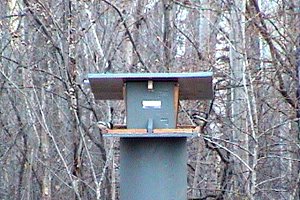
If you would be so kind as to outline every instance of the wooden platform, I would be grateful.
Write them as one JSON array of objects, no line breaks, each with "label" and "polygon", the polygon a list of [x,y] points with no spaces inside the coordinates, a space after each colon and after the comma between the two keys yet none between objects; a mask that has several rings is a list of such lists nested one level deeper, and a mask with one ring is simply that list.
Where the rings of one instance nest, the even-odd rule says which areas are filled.
[{"label": "wooden platform", "polygon": [[148,133],[146,129],[126,129],[117,127],[116,129],[107,130],[107,132],[102,134],[104,135],[102,136],[109,137],[191,137],[197,135],[197,128],[189,126],[190,127],[186,127],[182,128],[182,127],[175,129],[154,129],[152,133]]}]

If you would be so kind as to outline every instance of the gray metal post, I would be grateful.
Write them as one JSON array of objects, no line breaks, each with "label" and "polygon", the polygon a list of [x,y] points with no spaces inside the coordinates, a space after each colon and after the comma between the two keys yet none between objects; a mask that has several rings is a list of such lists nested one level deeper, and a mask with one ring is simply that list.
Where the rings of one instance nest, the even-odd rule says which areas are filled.
[{"label": "gray metal post", "polygon": [[[186,200],[187,175],[186,162],[187,158],[186,153],[186,137],[147,137],[143,138],[121,138],[120,155],[120,190],[121,200]],[[147,82],[128,82],[126,85],[126,92],[127,128],[131,129],[138,128],[147,128],[147,133],[151,135],[153,128],[176,128],[176,110],[174,104],[174,92],[175,82],[154,82],[154,90],[147,89]],[[154,105],[148,107],[147,102],[154,103]]]},{"label": "gray metal post", "polygon": [[186,162],[187,158],[186,141],[186,137],[170,137],[168,138],[121,138],[120,154],[120,194],[121,200],[186,200],[187,176]]}]

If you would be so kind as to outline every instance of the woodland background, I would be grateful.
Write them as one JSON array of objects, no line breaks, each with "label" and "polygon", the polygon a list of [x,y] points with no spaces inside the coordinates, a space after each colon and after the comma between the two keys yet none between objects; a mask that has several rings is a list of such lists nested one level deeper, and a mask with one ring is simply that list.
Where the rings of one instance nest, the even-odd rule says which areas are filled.
[{"label": "woodland background", "polygon": [[98,120],[102,120],[122,124],[124,119],[124,101],[95,101],[89,86],[83,82],[88,73],[155,72],[185,72],[212,71],[214,75],[214,99],[209,101],[180,101],[179,124],[193,124],[190,115],[196,111],[207,120],[200,123],[201,135],[188,140],[188,186],[187,191],[189,199],[299,199],[300,124],[299,120],[300,72],[300,0],[292,0],[110,0],[1,0],[0,5],[0,176],[0,199],[44,199],[119,199],[119,154],[118,139],[105,139],[95,125]]}]

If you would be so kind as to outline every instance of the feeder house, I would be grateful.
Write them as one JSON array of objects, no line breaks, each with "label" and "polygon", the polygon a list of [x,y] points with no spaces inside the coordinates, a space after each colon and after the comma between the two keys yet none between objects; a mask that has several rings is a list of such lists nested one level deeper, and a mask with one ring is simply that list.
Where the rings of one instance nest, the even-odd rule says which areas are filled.
[{"label": "feeder house", "polygon": [[[178,104],[179,100],[198,100],[211,99],[213,95],[212,88],[212,72],[198,72],[196,73],[143,73],[105,74],[89,74],[88,79],[96,100],[125,100],[126,108],[126,125],[120,126],[115,126],[119,129],[111,130],[105,136],[131,137],[151,137],[168,136],[172,137],[177,136],[187,136],[193,133],[189,130],[176,130],[177,126],[177,122]],[[123,131],[121,128],[127,128]]]},{"label": "feeder house", "polygon": [[88,77],[91,88],[96,100],[119,100],[124,99],[126,106],[126,125],[120,125],[104,134],[104,136],[111,137],[120,137],[120,200],[160,200],[164,199],[169,200],[186,200],[187,178],[187,151],[186,138],[194,135],[194,127],[188,126],[177,126],[177,121],[178,105],[179,100],[197,100],[210,99],[213,97],[212,84],[212,72],[199,72],[195,73],[152,73],[130,74],[89,74]]}]

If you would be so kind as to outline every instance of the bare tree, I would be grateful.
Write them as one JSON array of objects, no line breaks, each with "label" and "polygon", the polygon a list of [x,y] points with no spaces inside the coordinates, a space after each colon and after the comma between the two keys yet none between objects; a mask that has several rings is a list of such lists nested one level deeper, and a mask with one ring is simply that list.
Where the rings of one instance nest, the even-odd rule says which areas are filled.
[{"label": "bare tree", "polygon": [[123,124],[125,113],[123,102],[95,101],[88,85],[84,84],[87,73],[158,72],[187,72],[213,70],[214,74],[214,99],[210,101],[180,102],[179,124],[195,125],[191,117],[195,113],[206,119],[199,123],[200,137],[188,139],[189,158],[188,163],[188,196],[193,199],[299,199],[299,1],[263,1],[259,0],[211,1],[178,0],[92,1],[44,1],[22,0],[22,1],[0,1],[0,136],[1,196],[5,199],[119,199],[118,180],[118,140],[106,139],[96,125],[97,120],[105,120]]}]

